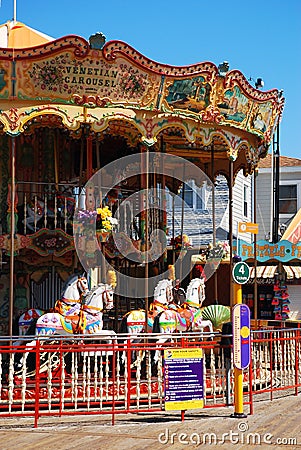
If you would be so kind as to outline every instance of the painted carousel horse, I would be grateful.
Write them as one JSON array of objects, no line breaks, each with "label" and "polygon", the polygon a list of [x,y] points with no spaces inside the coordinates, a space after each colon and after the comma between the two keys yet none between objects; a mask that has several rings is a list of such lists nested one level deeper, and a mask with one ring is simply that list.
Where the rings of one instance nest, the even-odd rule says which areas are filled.
[{"label": "painted carousel horse", "polygon": [[[73,315],[79,313],[81,301],[82,297],[89,291],[88,282],[85,276],[72,275],[65,282],[63,286],[61,295],[61,299],[57,301],[52,311],[57,312],[63,315]],[[37,320],[41,316],[46,312],[40,309],[36,309],[32,308],[24,312],[19,318],[18,324],[19,328],[19,335],[22,336],[27,334],[30,329],[31,324]]]},{"label": "painted carousel horse", "polygon": [[172,292],[172,281],[168,279],[160,280],[154,290],[154,299],[150,306],[147,316],[147,328],[146,325],[146,315],[144,309],[134,310],[129,312],[123,316],[120,329],[120,333],[127,333],[133,336],[142,333],[146,331],[151,331],[153,326],[154,319],[157,314],[167,309],[169,304],[173,301]]},{"label": "painted carousel horse", "polygon": [[65,314],[58,312],[50,312],[43,315],[36,321],[36,335],[72,335],[76,334],[105,335],[107,336],[108,334],[116,336],[116,332],[105,330],[103,330],[103,310],[111,310],[113,307],[113,300],[114,290],[112,286],[107,284],[101,283],[90,291],[88,293],[82,300],[80,307],[71,313],[71,309]]},{"label": "painted carousel horse", "polygon": [[[186,301],[181,306],[176,309],[172,309],[164,310],[155,317],[153,328],[153,332],[161,334],[157,343],[158,344],[165,342],[169,339],[168,334],[176,332],[195,332],[200,331],[202,334],[207,327],[212,335],[213,335],[213,328],[211,320],[203,320],[201,309],[202,304],[205,299],[205,283],[203,278],[196,278],[192,280],[188,286],[186,296]],[[159,353],[157,350],[155,357],[155,361],[158,361]]]},{"label": "painted carousel horse", "polygon": [[[116,340],[116,333],[112,330],[103,330],[103,311],[112,309],[114,305],[113,302],[114,288],[110,285],[102,283],[91,290],[84,298],[80,310],[73,315],[64,316],[56,312],[49,312],[39,317],[35,325],[35,336],[52,336],[54,339],[56,335],[72,337],[78,334],[88,334],[102,340],[109,344]],[[49,354],[45,351],[40,354],[40,372],[47,370],[50,360],[51,368],[55,368],[58,364],[58,359],[55,351]],[[15,372],[16,375],[21,374],[31,353],[25,351],[20,361],[16,361]],[[27,376],[32,376],[35,372],[35,365],[32,363],[32,369],[28,368]],[[36,345],[36,341],[32,341],[26,344],[27,349],[31,349]],[[46,345],[51,345],[57,341],[45,341]]]},{"label": "painted carousel horse", "polygon": [[[141,341],[141,333],[152,330],[155,316],[163,311],[168,309],[168,305],[173,301],[172,292],[172,281],[168,279],[165,279],[158,282],[158,283],[154,290],[154,298],[147,315],[147,326],[146,323],[146,313],[144,309],[134,310],[127,313],[123,318],[121,323],[120,332],[125,333],[130,337],[130,341],[135,343]],[[137,364],[137,356],[133,352],[132,357],[132,367]],[[126,357],[126,353],[123,351],[121,358],[121,363],[124,364]]]}]

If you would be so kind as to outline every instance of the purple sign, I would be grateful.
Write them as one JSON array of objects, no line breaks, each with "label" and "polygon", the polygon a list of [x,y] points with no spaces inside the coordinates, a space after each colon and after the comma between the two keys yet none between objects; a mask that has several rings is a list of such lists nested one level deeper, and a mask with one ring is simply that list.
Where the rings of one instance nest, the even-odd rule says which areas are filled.
[{"label": "purple sign", "polygon": [[204,403],[203,374],[203,358],[202,349],[184,349],[169,349],[164,351],[164,380],[165,410],[181,410],[202,408]]},{"label": "purple sign", "polygon": [[251,336],[250,327],[250,310],[248,306],[244,304],[238,304],[233,307],[233,358],[234,366],[239,369],[244,369],[248,367],[250,363]]}]

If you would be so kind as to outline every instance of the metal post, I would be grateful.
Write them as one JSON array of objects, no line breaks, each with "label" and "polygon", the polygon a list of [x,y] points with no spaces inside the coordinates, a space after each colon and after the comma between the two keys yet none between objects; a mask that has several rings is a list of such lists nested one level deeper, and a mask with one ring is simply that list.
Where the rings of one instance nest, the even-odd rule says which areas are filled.
[{"label": "metal post", "polygon": [[[240,418],[245,418],[246,416],[243,411],[243,370],[238,368],[234,366],[234,413],[231,417]],[[239,283],[234,283],[234,304],[242,304],[242,287]]]},{"label": "metal post", "polygon": [[273,177],[274,177],[274,182],[273,184],[274,192],[273,198],[274,204],[273,231],[272,242],[274,243],[278,242],[279,214],[279,182],[280,160],[280,156],[279,133],[279,122],[276,129],[276,140],[274,136],[273,147],[273,158],[275,158]]},{"label": "metal post", "polygon": [[[257,256],[256,252],[257,240],[257,235],[253,233],[254,239],[254,269],[255,273],[254,280],[254,315],[255,325],[257,329],[258,309],[258,301],[257,296],[258,298],[257,279]],[[253,205],[254,223],[257,223],[257,213],[256,209],[257,205],[257,189],[256,182],[257,172],[257,168],[256,170],[255,168],[253,182],[254,180],[253,189],[254,187],[253,193],[254,197],[253,201],[254,201]]]},{"label": "metal post", "polygon": [[229,288],[230,298],[230,306],[233,306],[233,288],[232,271],[232,267],[233,259],[232,261],[233,249],[233,234],[232,236],[233,230],[233,177],[233,160],[231,159],[230,158],[229,167],[230,178],[229,183],[229,236],[230,258],[230,266],[229,281],[230,281],[229,285],[230,289]]},{"label": "metal post", "polygon": [[[215,203],[215,185],[214,160],[214,146],[212,146],[211,151],[211,176],[213,185],[212,188],[212,214],[213,236],[213,247],[217,246],[216,245],[216,224]],[[213,277],[214,275],[214,301],[217,305],[218,303],[218,284],[217,271],[215,271]]]},{"label": "metal post", "polygon": [[13,323],[14,297],[14,249],[15,227],[15,137],[12,137],[11,144],[11,200],[10,198],[11,203],[10,232],[10,272],[9,295],[9,314],[8,335],[12,337]]}]

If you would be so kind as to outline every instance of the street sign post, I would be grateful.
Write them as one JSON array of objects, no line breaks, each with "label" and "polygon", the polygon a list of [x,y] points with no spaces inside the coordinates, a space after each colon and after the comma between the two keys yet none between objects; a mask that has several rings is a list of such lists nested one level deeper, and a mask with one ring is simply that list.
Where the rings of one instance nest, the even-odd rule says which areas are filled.
[{"label": "street sign post", "polygon": [[244,284],[247,283],[250,277],[250,269],[247,263],[243,262],[237,262],[233,267],[232,273],[233,279],[236,283],[240,284]]}]

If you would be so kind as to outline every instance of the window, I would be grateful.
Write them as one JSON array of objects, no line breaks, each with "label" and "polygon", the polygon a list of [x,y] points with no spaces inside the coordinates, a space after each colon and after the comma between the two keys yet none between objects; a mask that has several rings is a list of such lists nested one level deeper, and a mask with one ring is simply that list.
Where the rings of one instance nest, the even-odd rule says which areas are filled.
[{"label": "window", "polygon": [[279,213],[282,214],[295,214],[297,211],[297,186],[296,184],[294,185],[280,185],[279,188]]},{"label": "window", "polygon": [[[194,184],[196,183],[192,180],[190,180],[186,183],[184,183],[184,201],[186,205],[194,210],[199,211],[203,211],[205,206],[206,194],[206,186],[199,187]],[[182,198],[183,192],[183,188],[181,188],[179,193],[179,197]]]},{"label": "window", "polygon": [[[184,201],[189,207],[193,207],[193,190],[191,186],[186,183],[184,183]],[[182,187],[179,193],[179,195],[182,199],[183,191],[183,187]]]},{"label": "window", "polygon": [[197,193],[196,198],[196,209],[199,210],[203,210],[204,208],[204,203],[203,199],[200,194],[201,193]]}]

